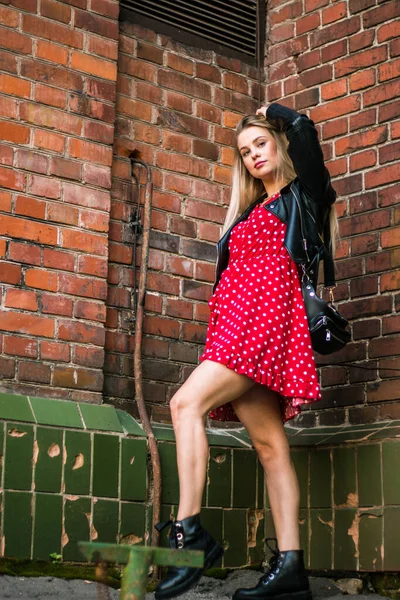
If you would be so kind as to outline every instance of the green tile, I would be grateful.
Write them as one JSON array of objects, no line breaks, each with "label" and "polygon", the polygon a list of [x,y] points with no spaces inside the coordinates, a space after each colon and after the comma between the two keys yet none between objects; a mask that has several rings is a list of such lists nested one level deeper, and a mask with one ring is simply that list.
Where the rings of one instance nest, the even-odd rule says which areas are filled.
[{"label": "green tile", "polygon": [[220,508],[202,508],[201,513],[201,524],[215,539],[221,543],[223,538],[223,510]]},{"label": "green tile", "polygon": [[62,519],[62,496],[53,494],[43,494],[37,493],[35,500],[35,516],[33,554],[33,559],[50,560],[49,555],[53,553],[61,553]]},{"label": "green tile", "polygon": [[[201,515],[201,523],[204,528],[210,533],[215,540],[222,544],[223,538],[223,513],[222,509],[216,508],[202,508]],[[215,563],[214,563],[213,567],[222,567],[222,557]]]},{"label": "green tile", "polygon": [[235,430],[234,432],[230,431],[229,433],[236,438],[240,439],[240,440],[249,445],[252,446],[252,441],[246,429],[242,427],[242,429]]},{"label": "green tile", "polygon": [[242,441],[233,437],[227,433],[218,433],[213,430],[208,430],[207,428],[206,432],[209,445],[223,447],[243,447],[244,445]]},{"label": "green tile", "polygon": [[87,561],[77,546],[79,541],[90,541],[90,528],[89,523],[91,511],[91,502],[90,498],[80,498],[70,499],[67,497],[65,503],[65,518],[64,525],[65,531],[63,536],[65,545],[63,548],[63,559],[74,561]]},{"label": "green tile", "polygon": [[248,544],[248,551],[251,565],[260,565],[264,556],[264,528],[265,512],[261,509],[249,509],[247,512]]},{"label": "green tile", "polygon": [[[162,503],[160,513],[160,522],[167,522],[176,518],[177,510],[177,506],[173,506]],[[170,527],[166,527],[160,534],[160,546],[164,547],[168,547],[168,538],[170,530]]]},{"label": "green tile", "polygon": [[357,538],[358,531],[357,518],[357,513],[356,509],[348,509],[344,508],[335,510],[334,545],[334,560],[333,569],[338,570],[353,571],[357,570],[357,553],[358,549]]},{"label": "green tile", "polygon": [[119,539],[119,543],[128,545],[137,544],[144,545],[145,543],[146,510],[144,504],[125,503],[121,503],[121,523]]},{"label": "green tile", "polygon": [[225,568],[246,566],[247,562],[247,522],[245,509],[227,509],[223,511],[224,535],[224,545],[225,551],[223,560]]},{"label": "green tile", "polygon": [[127,412],[122,410],[116,409],[116,412],[119,420],[125,433],[129,435],[133,435],[143,437],[147,437],[143,429],[137,421]]},{"label": "green tile", "polygon": [[237,449],[233,449],[233,507],[256,508],[256,466],[257,456],[254,450]]},{"label": "green tile", "polygon": [[[4,441],[4,434],[5,424],[4,422],[0,422],[0,483],[2,480],[2,470],[4,459],[5,448]],[[0,517],[0,521],[1,523],[1,519]]]},{"label": "green tile", "polygon": [[385,505],[400,505],[400,470],[399,466],[400,462],[400,440],[395,441],[382,442],[383,472],[383,485],[384,501]]},{"label": "green tile", "polygon": [[231,503],[231,450],[212,447],[210,450],[210,456],[208,474],[208,507],[229,507]]},{"label": "green tile", "polygon": [[118,493],[119,454],[119,436],[96,434],[94,436],[93,465],[93,496],[118,498]]},{"label": "green tile", "polygon": [[383,428],[381,424],[373,424],[369,424],[348,426],[339,430],[335,435],[332,435],[329,439],[329,445],[336,445],[355,442],[360,441],[367,441],[378,431]]},{"label": "green tile", "polygon": [[119,505],[118,501],[100,499],[93,502],[93,526],[97,534],[96,542],[118,543],[118,521]]},{"label": "green tile", "polygon": [[372,430],[379,430],[387,426],[388,423],[382,422],[378,421],[380,422],[370,423],[363,423],[351,425],[349,425],[343,428],[343,432],[350,431],[348,432],[364,431],[368,436],[368,433]]},{"label": "green tile", "polygon": [[4,489],[27,490],[31,490],[32,484],[33,437],[33,425],[28,425],[8,423],[6,431],[6,447],[4,472]]},{"label": "green tile", "polygon": [[311,525],[310,548],[310,568],[313,570],[328,570],[332,569],[332,549],[333,527],[333,521],[332,510],[326,509],[311,509]]},{"label": "green tile", "polygon": [[31,423],[35,423],[35,419],[33,414],[27,397],[22,395],[6,394],[0,393],[0,418],[5,420],[20,421]]},{"label": "green tile", "polygon": [[147,461],[147,447],[146,440],[142,439],[133,439],[127,438],[121,440],[121,499],[125,500],[142,501],[146,501]]},{"label": "green tile", "polygon": [[399,535],[400,529],[400,507],[384,507],[384,558],[383,571],[393,571],[397,572],[400,571]]},{"label": "green tile", "polygon": [[262,466],[259,460],[257,462],[257,508],[265,508],[266,504],[265,503],[265,474]]},{"label": "green tile", "polygon": [[[265,538],[276,538],[276,534],[273,519],[271,509],[270,511],[269,509],[265,511]],[[266,543],[264,548],[266,555],[266,559],[268,560],[270,559],[272,555]]]},{"label": "green tile", "polygon": [[37,423],[62,427],[83,428],[83,426],[79,412],[76,403],[69,401],[62,401],[51,399],[35,397],[30,397],[30,400]]},{"label": "green tile", "polygon": [[156,439],[160,441],[170,441],[175,442],[175,435],[173,430],[172,427],[164,426],[159,426],[153,425],[153,431]]},{"label": "green tile", "polygon": [[309,468],[308,461],[309,463],[308,451],[303,450],[299,451],[292,450],[291,455],[292,461],[295,468],[299,484],[300,492],[300,508],[307,508],[308,504],[308,496]]},{"label": "green tile", "polygon": [[398,438],[400,437],[400,427],[398,426],[396,427],[386,427],[372,434],[368,439],[371,440],[383,439]]},{"label": "green tile", "polygon": [[350,506],[356,496],[356,474],[355,447],[347,447],[345,448],[335,448],[333,451],[334,488],[334,502],[336,507],[349,505]]},{"label": "green tile", "polygon": [[64,476],[65,494],[88,495],[90,491],[91,457],[91,434],[86,432],[76,432],[67,430],[65,433],[65,445],[66,461],[64,467]]},{"label": "green tile", "polygon": [[296,435],[302,431],[303,431],[303,429],[298,427],[294,427],[292,426],[290,421],[284,424],[284,428],[286,435],[291,437]]},{"label": "green tile", "polygon": [[62,450],[63,434],[62,430],[38,427],[36,437],[38,453],[35,472],[35,490],[41,492],[51,492],[60,493],[61,489],[62,461]]},{"label": "green tile", "polygon": [[114,407],[109,405],[100,405],[81,403],[79,405],[86,429],[89,429],[114,432],[124,432],[116,411]]},{"label": "green tile", "polygon": [[162,503],[169,504],[178,504],[179,500],[179,483],[176,459],[176,445],[164,442],[158,444],[159,445],[162,479]]},{"label": "green tile", "polygon": [[319,444],[327,443],[330,437],[325,434],[315,434],[305,433],[303,434],[299,434],[290,440],[290,446],[294,448],[298,447],[307,446],[315,446]]},{"label": "green tile", "polygon": [[383,530],[383,509],[370,509],[361,513],[359,524],[359,569],[363,571],[382,571]]},{"label": "green tile", "polygon": [[320,438],[317,442],[318,445],[336,445],[343,444],[348,440],[349,434],[350,433],[343,432],[342,430],[342,432],[331,435],[325,436],[320,436]]},{"label": "green tile", "polygon": [[18,492],[4,491],[4,526],[3,530],[4,542],[4,556],[16,558],[31,558],[32,517],[32,508],[33,494],[26,492]]},{"label": "green tile", "polygon": [[241,447],[249,449],[255,451],[251,440],[249,437],[242,434],[238,434],[234,431],[226,431],[226,437],[231,439],[228,445],[232,447]]},{"label": "green tile", "polygon": [[311,508],[330,508],[332,505],[332,483],[331,460],[331,451],[327,449],[312,449],[310,453],[310,504]]},{"label": "green tile", "polygon": [[299,522],[300,544],[300,548],[303,549],[305,568],[309,568],[309,509],[300,509],[299,514]]},{"label": "green tile", "polygon": [[377,444],[359,445],[357,451],[357,468],[358,484],[359,506],[363,507],[370,506],[378,506],[382,504],[382,489],[381,456],[380,445]]}]

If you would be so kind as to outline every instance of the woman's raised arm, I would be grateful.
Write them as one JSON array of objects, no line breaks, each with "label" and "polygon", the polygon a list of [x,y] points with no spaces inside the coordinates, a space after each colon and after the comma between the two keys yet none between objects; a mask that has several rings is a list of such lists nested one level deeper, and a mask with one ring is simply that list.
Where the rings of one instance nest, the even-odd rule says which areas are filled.
[{"label": "woman's raised arm", "polygon": [[329,172],[325,165],[322,150],[318,138],[318,134],[313,122],[304,114],[299,113],[278,103],[273,103],[266,107],[260,108],[256,113],[263,114],[268,121],[279,130],[284,131],[289,141],[288,152],[301,185],[309,198],[317,203],[334,204],[336,197],[336,193],[332,186]]}]

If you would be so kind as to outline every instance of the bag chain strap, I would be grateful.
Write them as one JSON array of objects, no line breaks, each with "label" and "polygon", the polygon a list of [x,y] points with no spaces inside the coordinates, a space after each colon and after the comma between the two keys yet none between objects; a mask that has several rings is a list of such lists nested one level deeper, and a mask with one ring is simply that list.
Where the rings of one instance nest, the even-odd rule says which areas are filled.
[{"label": "bag chain strap", "polygon": [[[300,216],[300,220],[301,230],[303,238],[303,242],[305,247],[306,254],[308,257],[307,251],[305,235],[304,233],[303,216],[300,199],[299,201],[298,197],[293,188],[293,191],[298,208]],[[333,291],[336,287],[336,283],[334,286],[328,286],[322,285],[323,289],[327,289],[329,293],[329,304],[334,305],[334,295]],[[306,265],[302,262],[301,265],[303,272],[303,278],[306,277],[310,282],[310,278],[307,272]],[[325,244],[324,239],[323,241],[321,237],[321,241]]]}]

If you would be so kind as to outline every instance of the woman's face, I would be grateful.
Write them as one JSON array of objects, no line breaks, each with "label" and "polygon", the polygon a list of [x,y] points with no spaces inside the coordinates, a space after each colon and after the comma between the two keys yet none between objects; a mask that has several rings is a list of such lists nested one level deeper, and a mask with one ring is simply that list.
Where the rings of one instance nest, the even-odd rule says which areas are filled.
[{"label": "woman's face", "polygon": [[265,127],[251,126],[242,131],[238,136],[237,141],[239,151],[245,166],[253,177],[265,181],[270,181],[274,180],[278,164],[277,146],[275,140]]}]

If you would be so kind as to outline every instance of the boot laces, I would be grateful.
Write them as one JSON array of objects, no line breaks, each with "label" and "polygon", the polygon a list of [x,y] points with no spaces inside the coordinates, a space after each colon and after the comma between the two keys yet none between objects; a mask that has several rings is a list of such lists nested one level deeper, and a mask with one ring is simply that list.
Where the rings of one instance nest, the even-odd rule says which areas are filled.
[{"label": "boot laces", "polygon": [[[280,569],[282,563],[281,558],[281,554],[279,550],[278,543],[276,538],[267,538],[264,540],[269,550],[272,554],[272,556],[269,560],[267,573],[262,578],[263,583],[266,583],[274,578]],[[274,547],[270,545],[270,541],[274,543]],[[266,554],[264,554],[264,559],[266,558]]]},{"label": "boot laces", "polygon": [[155,525],[158,532],[162,531],[168,527],[171,527],[171,529],[169,537],[170,541],[173,540],[175,544],[175,548],[179,549],[183,549],[184,545],[184,532],[181,522],[177,521],[170,520],[165,522],[161,522]]}]

